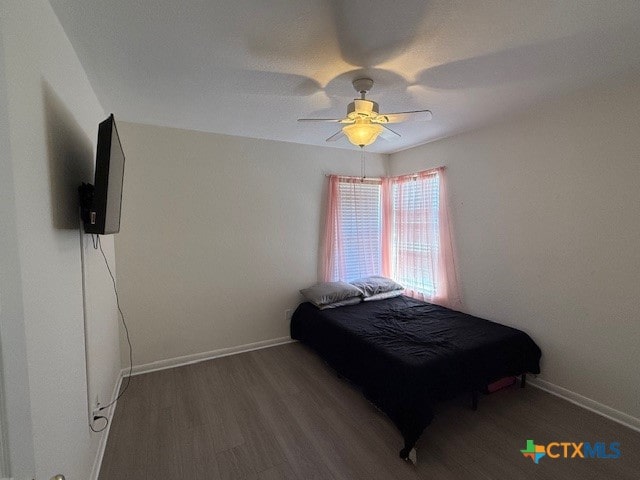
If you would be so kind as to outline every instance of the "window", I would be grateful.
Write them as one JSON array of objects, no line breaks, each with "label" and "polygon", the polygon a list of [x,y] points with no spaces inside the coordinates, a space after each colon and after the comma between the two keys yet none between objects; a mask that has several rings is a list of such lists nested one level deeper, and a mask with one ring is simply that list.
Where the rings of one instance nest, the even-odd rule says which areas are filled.
[{"label": "window", "polygon": [[381,252],[382,248],[381,239],[381,187],[380,182],[348,178],[341,178],[338,183],[339,202],[340,206],[337,220],[338,224],[333,239],[335,252],[341,252],[342,260],[333,262],[332,279],[349,281],[375,274],[381,274]]},{"label": "window", "polygon": [[392,278],[406,287],[406,294],[454,308],[460,306],[460,301],[453,257],[453,244],[450,233],[442,168],[415,174],[379,180],[332,176],[330,180],[328,210],[323,253],[323,277],[325,281],[343,280],[348,281],[375,274],[381,274]]},{"label": "window", "polygon": [[439,241],[439,175],[433,174],[428,176],[412,177],[401,177],[392,181],[392,277],[409,289],[429,297],[436,296],[436,280],[438,276]]}]

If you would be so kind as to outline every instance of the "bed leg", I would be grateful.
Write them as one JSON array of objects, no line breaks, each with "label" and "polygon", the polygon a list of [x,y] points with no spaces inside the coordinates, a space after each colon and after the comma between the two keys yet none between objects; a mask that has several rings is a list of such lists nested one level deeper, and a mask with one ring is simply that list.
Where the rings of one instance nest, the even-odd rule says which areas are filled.
[{"label": "bed leg", "polygon": [[525,388],[526,382],[526,373],[524,373],[521,375],[520,388]]},{"label": "bed leg", "polygon": [[414,447],[415,443],[409,443],[405,441],[405,445],[403,449],[399,453],[400,458],[406,461],[411,461],[415,463],[417,460],[417,453]]},{"label": "bed leg", "polygon": [[476,411],[478,407],[478,391],[475,389],[473,389],[472,392],[472,410]]},{"label": "bed leg", "polygon": [[417,450],[414,448],[407,449],[407,446],[400,451],[400,457],[404,460],[412,463],[417,466]]},{"label": "bed leg", "polygon": [[412,462],[415,465],[417,465],[417,451],[415,447],[411,449],[409,453],[408,460]]}]

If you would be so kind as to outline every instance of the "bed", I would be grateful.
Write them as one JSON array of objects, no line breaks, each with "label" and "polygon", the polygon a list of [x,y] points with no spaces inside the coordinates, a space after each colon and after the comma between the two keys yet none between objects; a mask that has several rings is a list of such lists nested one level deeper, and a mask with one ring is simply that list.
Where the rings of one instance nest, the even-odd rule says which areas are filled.
[{"label": "bed", "polygon": [[433,403],[467,392],[473,394],[474,408],[477,403],[477,392],[485,389],[488,384],[507,376],[522,375],[523,387],[525,373],[539,373],[540,349],[527,334],[517,329],[407,297],[402,296],[384,300],[365,302],[333,309],[320,310],[310,303],[301,303],[291,318],[291,337],[311,347],[339,374],[358,386],[366,397],[388,416],[403,436],[404,446],[400,451],[400,456],[406,459],[423,431],[433,421]]}]

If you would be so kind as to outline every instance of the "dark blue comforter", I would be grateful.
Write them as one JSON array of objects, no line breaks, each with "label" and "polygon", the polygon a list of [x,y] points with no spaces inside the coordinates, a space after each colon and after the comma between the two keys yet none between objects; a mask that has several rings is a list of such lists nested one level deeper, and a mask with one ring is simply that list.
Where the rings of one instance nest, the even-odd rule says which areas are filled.
[{"label": "dark blue comforter", "polygon": [[527,334],[517,329],[438,306],[402,296],[386,300],[367,302],[334,309],[320,310],[309,303],[303,303],[296,310],[291,321],[291,337],[309,345],[339,373],[360,387],[365,395],[393,421],[405,438],[405,454],[411,449],[433,417],[432,405],[435,401],[452,397],[460,393],[482,390],[487,384],[506,376],[527,373],[539,373],[540,349]]}]

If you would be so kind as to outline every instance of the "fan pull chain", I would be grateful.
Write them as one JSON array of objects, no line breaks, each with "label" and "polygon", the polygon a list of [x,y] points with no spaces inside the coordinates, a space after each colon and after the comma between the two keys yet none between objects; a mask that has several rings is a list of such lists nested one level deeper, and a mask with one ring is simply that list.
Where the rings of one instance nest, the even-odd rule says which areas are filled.
[{"label": "fan pull chain", "polygon": [[364,146],[361,146],[361,182],[363,182],[366,177],[365,174],[365,151]]}]

